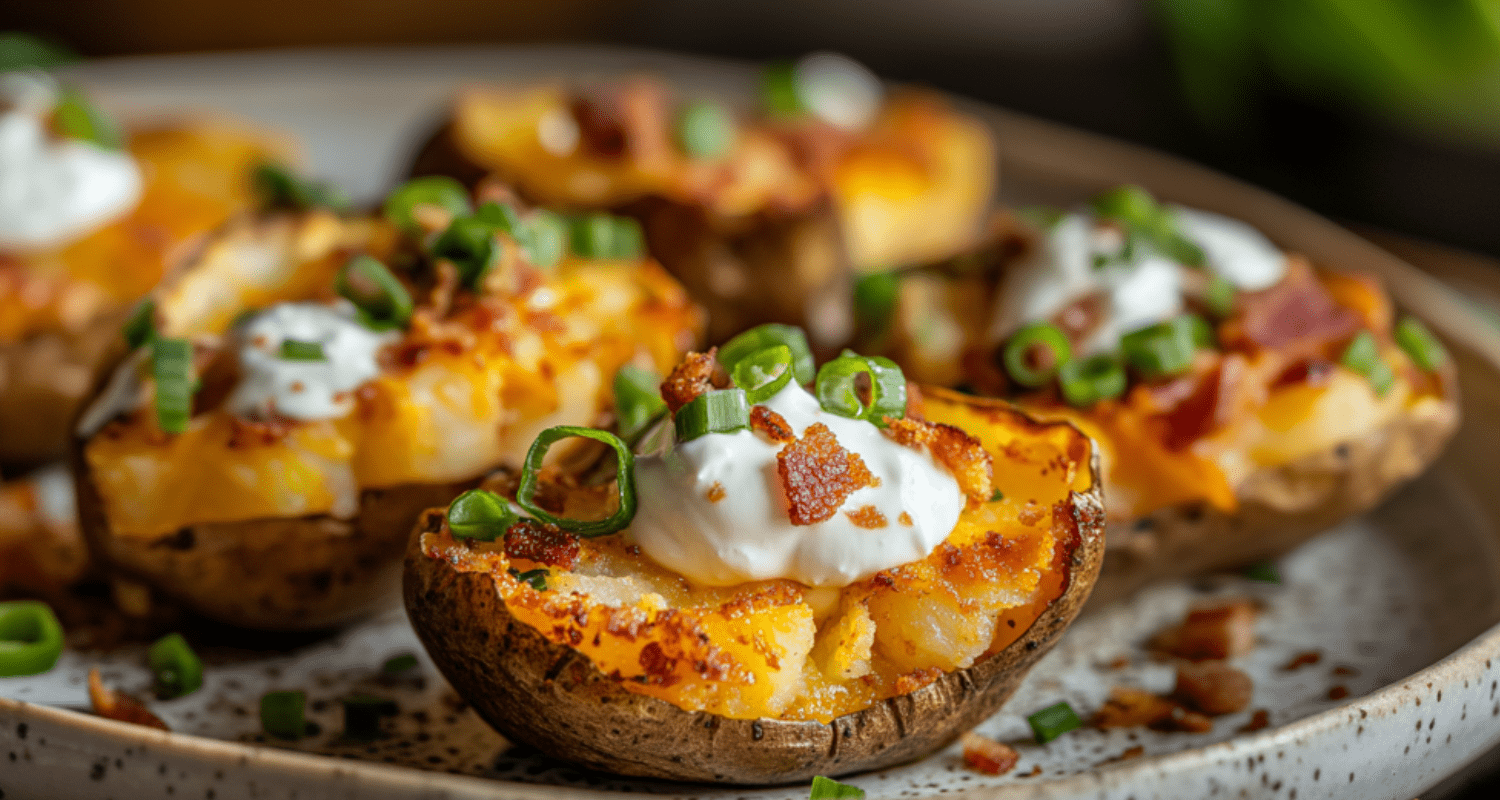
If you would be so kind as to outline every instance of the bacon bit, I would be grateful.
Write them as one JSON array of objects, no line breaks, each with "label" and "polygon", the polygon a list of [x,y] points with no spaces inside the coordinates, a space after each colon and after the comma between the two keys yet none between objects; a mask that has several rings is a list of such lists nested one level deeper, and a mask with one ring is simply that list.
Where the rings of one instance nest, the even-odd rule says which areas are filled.
[{"label": "bacon bit", "polygon": [[1104,665],[1108,669],[1115,670],[1122,669],[1129,666],[1131,662],[1127,656],[1119,655]]},{"label": "bacon bit", "polygon": [[1320,663],[1322,655],[1320,651],[1312,650],[1299,653],[1293,657],[1294,658],[1281,668],[1284,671],[1294,671],[1303,666],[1314,665]]},{"label": "bacon bit", "polygon": [[1253,682],[1247,674],[1221,661],[1205,661],[1206,662],[1184,664],[1178,667],[1173,695],[1176,699],[1208,715],[1217,716],[1238,712],[1247,707],[1253,696]]},{"label": "bacon bit", "polygon": [[1134,759],[1144,755],[1145,750],[1143,745],[1137,745],[1131,747],[1114,757],[1099,762],[1098,766],[1105,766],[1111,764],[1118,763]]},{"label": "bacon bit", "polygon": [[765,406],[756,405],[751,408],[750,415],[750,425],[752,429],[774,443],[784,443],[793,441],[796,437],[792,428],[781,415]]},{"label": "bacon bit", "polygon": [[650,683],[667,686],[666,681],[671,678],[675,668],[676,660],[667,656],[660,642],[653,641],[647,644],[640,652],[638,659],[640,665],[648,677]]},{"label": "bacon bit", "polygon": [[1340,700],[1348,697],[1349,691],[1346,686],[1339,685],[1331,687],[1328,691],[1327,696],[1329,700]]},{"label": "bacon bit", "polygon": [[926,686],[934,682],[943,674],[943,670],[937,666],[924,669],[920,669],[898,676],[894,684],[894,692],[896,696],[908,694]]},{"label": "bacon bit", "polygon": [[1141,689],[1120,687],[1112,690],[1110,697],[1094,717],[1092,724],[1101,729],[1147,727],[1168,732],[1205,732],[1212,729],[1212,721],[1208,716],[1190,710],[1176,702]]},{"label": "bacon bit", "polygon": [[1233,321],[1246,339],[1262,348],[1283,352],[1317,353],[1323,346],[1345,339],[1359,329],[1361,322],[1358,314],[1338,304],[1304,259],[1294,258],[1289,260],[1287,275],[1275,286],[1259,292],[1245,293],[1240,296],[1241,306]]},{"label": "bacon bit", "polygon": [[1105,293],[1101,291],[1086,295],[1064,307],[1052,317],[1052,322],[1065,334],[1069,341],[1075,348],[1087,341],[1103,320],[1107,309]]},{"label": "bacon bit", "polygon": [[873,505],[866,505],[855,511],[845,513],[851,522],[858,527],[868,529],[879,529],[887,526],[888,522],[886,517]]},{"label": "bacon bit", "polygon": [[926,446],[934,458],[948,468],[956,479],[961,490],[976,504],[988,501],[992,495],[993,459],[978,439],[953,426],[916,419],[898,419],[886,418],[888,436],[901,445],[911,447]]},{"label": "bacon bit", "polygon": [[1248,600],[1238,599],[1217,606],[1191,611],[1181,625],[1161,631],[1151,642],[1152,648],[1184,659],[1195,661],[1227,659],[1249,652],[1254,646],[1254,623],[1257,613],[1256,607]]},{"label": "bacon bit", "polygon": [[1010,772],[1019,762],[1019,753],[1007,745],[971,732],[966,732],[960,738],[962,746],[962,756],[966,766],[984,774],[998,776]]},{"label": "bacon bit", "polygon": [[1028,526],[1034,526],[1045,518],[1046,514],[1045,510],[1033,500],[1028,500],[1025,506],[1018,512],[1017,519],[1022,524]]},{"label": "bacon bit", "polygon": [[278,443],[291,433],[298,423],[288,418],[276,416],[266,420],[252,420],[232,415],[230,436],[226,445],[232,449],[258,444],[269,445]]},{"label": "bacon bit", "polygon": [[1018,775],[1018,777],[1026,778],[1040,775],[1043,773],[1043,769],[1041,765],[1037,763],[1029,772]]},{"label": "bacon bit", "polygon": [[572,569],[578,561],[580,544],[576,536],[553,525],[524,518],[510,527],[504,535],[504,551],[507,558],[533,561],[568,570]]},{"label": "bacon bit", "polygon": [[794,525],[807,525],[830,519],[852,492],[871,484],[872,476],[860,456],[843,448],[831,430],[823,423],[815,423],[806,429],[803,436],[784,447],[777,455],[777,468],[788,504],[789,517]]},{"label": "bacon bit", "polygon": [[712,348],[706,353],[689,352],[661,385],[660,390],[663,399],[674,413],[697,397],[715,388],[714,378],[717,365],[715,358],[716,348]]},{"label": "bacon bit", "polygon": [[727,496],[727,492],[721,483],[715,482],[709,489],[706,494],[706,498],[712,503],[717,503],[721,501]]},{"label": "bacon bit", "polygon": [[608,157],[618,157],[627,154],[642,164],[660,162],[670,147],[667,100],[661,86],[654,81],[637,78],[622,85],[592,92],[573,101],[571,110],[579,126],[580,138],[592,152]]},{"label": "bacon bit", "polygon": [[1240,389],[1248,373],[1248,360],[1242,354],[1232,353],[1217,360],[1217,364],[1198,379],[1191,392],[1162,418],[1166,421],[1164,443],[1170,451],[1181,451],[1230,422],[1234,417],[1237,400],[1246,394]]},{"label": "bacon bit", "polygon": [[911,527],[914,523],[909,513],[902,511],[898,518],[901,525]]},{"label": "bacon bit", "polygon": [[1250,720],[1246,725],[1241,727],[1238,732],[1247,733],[1258,731],[1269,727],[1270,723],[1269,711],[1265,709],[1258,709],[1254,711]]},{"label": "bacon bit", "polygon": [[154,728],[164,731],[171,730],[164,722],[145,707],[141,702],[126,694],[109,690],[104,686],[98,668],[91,668],[88,677],[88,689],[91,703],[95,714],[110,719]]},{"label": "bacon bit", "polygon": [[1338,676],[1355,676],[1359,674],[1358,670],[1352,667],[1341,665],[1335,667],[1331,670],[1331,674]]},{"label": "bacon bit", "polygon": [[1273,391],[1280,388],[1303,384],[1315,387],[1325,385],[1336,371],[1332,361],[1321,357],[1315,357],[1301,360],[1288,367],[1270,382],[1269,389]]}]

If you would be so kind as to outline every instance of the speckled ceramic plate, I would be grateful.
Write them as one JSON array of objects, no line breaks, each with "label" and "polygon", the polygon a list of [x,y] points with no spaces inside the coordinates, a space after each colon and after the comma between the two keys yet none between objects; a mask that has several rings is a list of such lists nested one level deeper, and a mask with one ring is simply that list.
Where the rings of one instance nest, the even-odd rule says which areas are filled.
[{"label": "speckled ceramic plate", "polygon": [[[1002,180],[1008,200],[1070,202],[1117,181],[1140,182],[1167,198],[1239,216],[1326,265],[1371,271],[1383,277],[1402,303],[1431,320],[1448,338],[1461,367],[1466,425],[1438,466],[1369,516],[1349,522],[1283,560],[1281,586],[1228,577],[1159,586],[1130,602],[1087,614],[1036,669],[1005,710],[982,725],[981,732],[1016,745],[1022,762],[1011,774],[993,779],[965,770],[954,748],[914,764],[849,779],[876,797],[952,794],[992,798],[1313,797],[1411,798],[1500,740],[1500,550],[1496,522],[1500,517],[1500,338],[1457,293],[1331,223],[1263,192],[1164,156],[985,107],[970,107],[994,126],[1002,149]],[[0,797],[273,798],[555,797],[628,792],[695,796],[806,797],[805,786],[755,790],[630,781],[580,771],[539,754],[510,748],[455,697],[427,661],[398,679],[377,674],[385,657],[421,649],[398,609],[332,638],[288,650],[213,649],[203,691],[152,707],[173,727],[170,735],[83,714],[85,669],[100,664],[111,684],[143,695],[150,680],[139,649],[102,654],[70,652],[48,676],[0,680]],[[94,64],[75,74],[118,110],[137,115],[185,108],[220,109],[300,134],[315,170],[369,198],[396,177],[408,152],[434,124],[452,88],[466,81],[656,69],[699,89],[745,92],[754,76],[746,67],[637,51],[542,49],[325,52],[155,59]],[[1028,742],[1025,715],[1061,699],[1091,710],[1118,684],[1167,690],[1172,670],[1145,657],[1139,643],[1195,603],[1213,595],[1252,596],[1267,608],[1258,624],[1260,646],[1240,664],[1255,678],[1254,710],[1266,710],[1270,726],[1249,732],[1251,711],[1220,719],[1208,735],[1079,730],[1043,747]],[[319,733],[292,748],[259,741],[256,700],[265,690],[305,688]],[[358,689],[393,697],[401,709],[385,739],[370,743],[342,740],[336,699]]]}]

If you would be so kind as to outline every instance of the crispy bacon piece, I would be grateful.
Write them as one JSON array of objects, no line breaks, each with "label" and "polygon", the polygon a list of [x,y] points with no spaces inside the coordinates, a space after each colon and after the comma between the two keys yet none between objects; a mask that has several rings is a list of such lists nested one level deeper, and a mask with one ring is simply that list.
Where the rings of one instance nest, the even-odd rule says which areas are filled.
[{"label": "crispy bacon piece", "polygon": [[916,419],[887,419],[886,433],[899,444],[911,447],[926,446],[936,460],[950,470],[958,482],[960,489],[975,503],[987,502],[992,495],[993,459],[978,439],[953,426]]},{"label": "crispy bacon piece", "polygon": [[712,348],[706,353],[689,352],[661,385],[660,389],[662,397],[670,409],[674,413],[694,399],[716,387],[716,373],[718,365],[715,359],[716,348]]},{"label": "crispy bacon piece", "polygon": [[1253,712],[1251,720],[1244,726],[1242,726],[1237,732],[1246,733],[1258,731],[1269,727],[1270,723],[1269,711],[1265,709],[1258,709]]},{"label": "crispy bacon piece", "polygon": [[170,730],[164,722],[145,707],[141,702],[126,694],[110,690],[104,686],[98,668],[91,668],[88,677],[88,688],[91,704],[95,713],[101,717],[154,728],[165,731]]},{"label": "crispy bacon piece", "polygon": [[794,525],[808,525],[830,519],[853,491],[873,484],[874,478],[860,456],[843,448],[832,431],[820,422],[805,429],[803,436],[782,448],[777,455],[777,467],[788,505],[789,517]]},{"label": "crispy bacon piece", "polygon": [[1206,715],[1192,711],[1174,701],[1137,688],[1119,687],[1112,690],[1110,697],[1093,718],[1093,725],[1101,729],[1147,727],[1162,731],[1205,732],[1212,729],[1212,720]]},{"label": "crispy bacon piece", "polygon": [[639,163],[660,162],[670,151],[667,99],[660,85],[651,80],[636,79],[623,84],[594,91],[574,99],[571,109],[579,128],[580,137],[588,149],[598,155],[609,157],[628,155]]},{"label": "crispy bacon piece", "polygon": [[1253,682],[1247,674],[1221,661],[1206,661],[1197,663],[1187,663],[1178,667],[1173,697],[1186,705],[1211,716],[1217,716],[1241,711],[1249,705],[1253,694]]},{"label": "crispy bacon piece", "polygon": [[855,526],[867,529],[877,529],[885,527],[888,523],[887,519],[874,505],[866,505],[852,512],[845,512],[848,517]]},{"label": "crispy bacon piece", "polygon": [[553,525],[528,519],[524,519],[510,527],[504,535],[504,552],[508,558],[528,560],[570,570],[577,564],[581,544],[576,536]]},{"label": "crispy bacon piece", "polygon": [[1196,380],[1190,392],[1163,417],[1166,421],[1164,442],[1169,450],[1179,452],[1233,420],[1236,409],[1236,400],[1242,397],[1241,387],[1247,375],[1248,361],[1242,354],[1231,353],[1218,360],[1217,365]]},{"label": "crispy bacon piece", "polygon": [[780,414],[764,406],[757,405],[752,407],[750,413],[750,425],[752,429],[774,443],[784,443],[793,441],[796,437],[793,429]]},{"label": "crispy bacon piece", "polygon": [[1357,313],[1338,304],[1304,259],[1292,258],[1284,280],[1269,289],[1242,295],[1236,320],[1239,333],[1250,342],[1262,348],[1283,352],[1316,353],[1326,345],[1345,339],[1361,327],[1361,319]]},{"label": "crispy bacon piece", "polygon": [[1012,748],[1004,744],[968,731],[960,737],[963,757],[966,766],[979,772],[989,775],[1002,775],[1011,771],[1019,762],[1019,754]]},{"label": "crispy bacon piece", "polygon": [[1154,649],[1185,659],[1194,661],[1227,659],[1249,652],[1254,647],[1254,624],[1258,611],[1249,600],[1238,599],[1215,606],[1191,611],[1182,624],[1161,631],[1150,643]]},{"label": "crispy bacon piece", "polygon": [[1317,664],[1321,661],[1322,655],[1320,651],[1314,650],[1299,652],[1285,665],[1282,668],[1283,671],[1294,671],[1303,666],[1313,665]]}]

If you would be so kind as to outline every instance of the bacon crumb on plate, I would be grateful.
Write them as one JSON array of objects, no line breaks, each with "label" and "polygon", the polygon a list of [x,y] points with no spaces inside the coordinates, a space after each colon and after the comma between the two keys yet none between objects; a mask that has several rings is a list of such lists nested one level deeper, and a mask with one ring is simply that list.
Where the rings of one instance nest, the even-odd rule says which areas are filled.
[{"label": "bacon crumb on plate", "polygon": [[961,739],[963,759],[967,767],[988,775],[1003,775],[1013,770],[1019,760],[1019,753],[1009,746],[972,732],[962,734]]},{"label": "bacon crumb on plate", "polygon": [[91,704],[95,713],[99,716],[114,720],[155,728],[164,731],[170,730],[164,722],[150,711],[139,701],[128,695],[108,689],[104,685],[98,669],[93,667],[88,674],[88,688]]},{"label": "bacon crumb on plate", "polygon": [[1254,624],[1258,611],[1250,600],[1236,599],[1211,607],[1192,610],[1180,625],[1162,631],[1150,642],[1153,649],[1187,660],[1220,660],[1242,655],[1254,648]]},{"label": "bacon crumb on plate", "polygon": [[1253,695],[1253,681],[1246,673],[1221,661],[1206,661],[1195,663],[1186,663],[1178,667],[1173,697],[1200,712],[1213,716],[1235,713],[1248,707]]}]

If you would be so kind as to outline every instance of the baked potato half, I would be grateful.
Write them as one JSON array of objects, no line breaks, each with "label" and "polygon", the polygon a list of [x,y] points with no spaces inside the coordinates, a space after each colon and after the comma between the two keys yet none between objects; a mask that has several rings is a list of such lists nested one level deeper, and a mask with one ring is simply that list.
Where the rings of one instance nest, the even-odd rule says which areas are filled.
[{"label": "baked potato half", "polygon": [[543,265],[517,240],[541,214],[494,206],[467,209],[467,194],[454,183],[450,195],[410,197],[391,213],[398,219],[341,218],[325,210],[275,211],[229,224],[184,269],[153,292],[154,315],[134,329],[137,347],[109,373],[77,425],[74,458],[83,531],[92,551],[111,573],[216,621],[262,629],[318,629],[346,623],[385,601],[396,601],[401,558],[412,522],[424,508],[444,501],[492,470],[515,465],[536,431],[554,424],[589,424],[608,419],[608,376],[624,363],[667,366],[700,335],[701,314],[661,268],[637,254],[593,261],[558,252]]},{"label": "baked potato half", "polygon": [[56,598],[86,575],[89,564],[88,554],[78,529],[71,478],[61,466],[53,466],[16,479],[0,482],[0,597],[23,596]]},{"label": "baked potato half", "polygon": [[69,423],[78,410],[133,304],[208,232],[253,204],[251,176],[254,165],[283,155],[286,145],[265,134],[210,120],[186,120],[130,130],[126,143],[101,143],[65,134],[72,129],[56,121],[65,108],[77,113],[82,98],[57,91],[44,74],[9,73],[0,94],[16,94],[23,84],[35,90],[26,102],[12,95],[3,114],[9,129],[24,135],[7,139],[7,148],[22,148],[28,169],[6,172],[7,195],[24,206],[2,208],[7,221],[0,225],[0,442],[0,463],[31,464],[64,456]]},{"label": "baked potato half", "polygon": [[[506,516],[480,536],[463,498],[423,516],[406,556],[405,598],[409,617],[437,666],[465,699],[501,734],[586,766],[634,776],[746,784],[783,783],[882,767],[924,756],[992,714],[1060,635],[1087,598],[1103,554],[1103,512],[1095,452],[1089,440],[1069,424],[1036,422],[1003,403],[936,389],[909,403],[906,419],[890,420],[883,442],[923,453],[954,475],[958,489],[918,488],[899,517],[886,495],[856,494],[822,498],[832,521],[845,514],[854,524],[821,541],[825,563],[807,553],[739,580],[777,539],[821,536],[804,519],[809,484],[838,485],[845,474],[834,468],[811,473],[771,468],[769,490],[757,465],[748,472],[723,471],[693,446],[718,436],[737,463],[759,459],[756,440],[778,450],[778,466],[826,431],[804,413],[811,396],[795,382],[751,410],[749,429],[704,435],[632,464],[636,516],[617,534],[584,539],[552,524]],[[849,563],[847,547],[866,557],[925,524],[920,504],[941,505],[944,491],[962,492],[956,523],[913,559]],[[563,480],[569,488],[544,492],[554,509],[583,519],[612,510],[595,485]],[[836,437],[878,472],[885,456],[845,425]],[[689,543],[703,530],[717,530],[727,518],[743,535],[706,552]],[[680,435],[692,414],[671,395],[683,386],[681,367],[663,386]],[[660,533],[679,513],[702,529]],[[872,492],[908,483],[908,474],[867,483]],[[681,495],[662,489],[691,474]],[[755,506],[757,493],[775,495],[770,506]],[[838,443],[817,458],[837,460]]]},{"label": "baked potato half", "polygon": [[[1031,210],[1029,222],[1013,216],[1002,218],[989,247],[961,264],[936,265],[901,278],[875,338],[916,377],[1008,399],[1038,418],[1071,421],[1099,442],[1105,473],[1110,543],[1095,598],[1112,600],[1160,578],[1233,568],[1281,555],[1315,534],[1371,507],[1434,461],[1458,425],[1457,385],[1441,343],[1415,318],[1399,315],[1379,282],[1368,276],[1317,269],[1301,256],[1283,252],[1250,227],[1214,214],[1159,204],[1141,189],[1125,187],[1100,196],[1089,209],[1071,212]],[[997,288],[985,295],[974,290],[985,282]]]},{"label": "baked potato half", "polygon": [[986,129],[936,97],[908,90],[883,98],[879,81],[854,62],[826,53],[767,70],[760,106],[746,114],[714,101],[681,97],[657,80],[639,77],[582,89],[557,85],[474,89],[459,95],[445,124],[415,159],[413,174],[449,174],[472,182],[494,175],[530,200],[573,210],[610,210],[640,219],[651,251],[710,313],[709,340],[719,341],[767,320],[803,325],[820,351],[842,344],[849,337],[851,281],[860,274],[943,257],[969,246],[979,229],[994,191],[995,148]]}]

